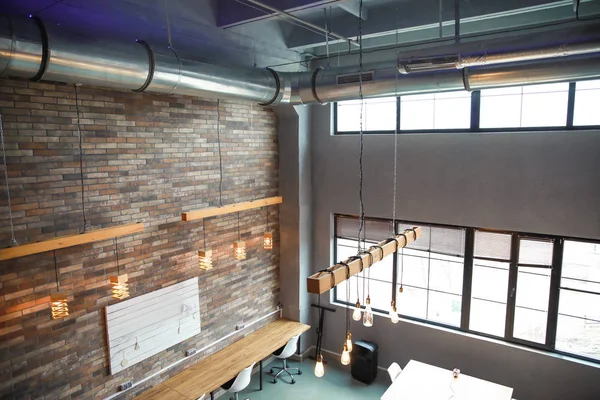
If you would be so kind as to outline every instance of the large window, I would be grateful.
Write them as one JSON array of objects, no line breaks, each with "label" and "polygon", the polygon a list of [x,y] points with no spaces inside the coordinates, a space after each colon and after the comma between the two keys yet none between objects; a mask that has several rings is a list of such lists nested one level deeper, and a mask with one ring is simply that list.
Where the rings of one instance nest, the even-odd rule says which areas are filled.
[{"label": "large window", "polygon": [[[600,243],[560,237],[431,224],[398,222],[394,228],[392,221],[381,219],[367,219],[365,225],[366,247],[373,245],[413,225],[422,226],[423,234],[418,240],[359,275],[338,285],[334,292],[335,302],[352,305],[359,299],[362,305],[368,293],[375,311],[387,314],[392,300],[396,301],[398,311],[404,318],[413,319],[511,342],[600,362]],[[357,253],[358,218],[349,216],[335,216],[335,260],[343,261]]]},{"label": "large window", "polygon": [[[409,132],[448,131],[465,131],[470,132],[545,129],[556,130],[577,129],[600,126],[600,113],[596,112],[597,105],[600,101],[600,79],[570,83],[557,83],[488,89],[473,92],[459,91],[391,97],[364,100],[363,113],[363,133],[394,133],[397,126],[400,133]],[[360,118],[361,104],[359,100],[336,102],[335,109],[335,133],[344,134],[358,133],[360,129]]]}]

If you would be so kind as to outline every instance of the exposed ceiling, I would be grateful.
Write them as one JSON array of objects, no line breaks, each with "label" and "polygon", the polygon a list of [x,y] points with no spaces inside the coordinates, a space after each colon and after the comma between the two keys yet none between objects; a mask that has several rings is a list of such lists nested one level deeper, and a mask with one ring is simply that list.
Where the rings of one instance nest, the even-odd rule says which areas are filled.
[{"label": "exposed ceiling", "polygon": [[[1,0],[0,11],[14,14],[39,16],[47,23],[54,23],[93,35],[116,36],[126,40],[144,39],[148,42],[167,46],[170,34],[172,46],[187,57],[214,63],[232,63],[257,66],[288,65],[277,69],[299,70],[298,61],[324,54],[356,50],[346,41],[329,36],[329,47],[324,34],[256,4],[255,0]],[[363,47],[369,49],[414,43],[435,42],[454,38],[455,0],[363,0]],[[549,30],[575,23],[574,0],[551,1],[546,0],[459,0],[461,37],[544,26]],[[317,27],[327,28],[334,34],[355,40],[358,33],[359,0],[259,0],[269,6],[285,11]],[[600,16],[600,0],[580,0],[580,15],[582,19]]]}]

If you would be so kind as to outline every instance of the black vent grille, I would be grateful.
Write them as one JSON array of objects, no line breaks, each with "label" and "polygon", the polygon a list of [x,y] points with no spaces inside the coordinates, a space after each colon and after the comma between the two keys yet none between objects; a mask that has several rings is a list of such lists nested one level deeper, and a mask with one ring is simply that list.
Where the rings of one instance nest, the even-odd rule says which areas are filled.
[{"label": "black vent grille", "polygon": [[[354,74],[342,75],[337,76],[337,83],[338,85],[342,84],[359,83],[360,81],[360,76],[359,72]],[[362,75],[362,79],[363,83],[366,82],[372,81],[374,77],[374,72],[370,71],[372,72],[363,72]]]}]

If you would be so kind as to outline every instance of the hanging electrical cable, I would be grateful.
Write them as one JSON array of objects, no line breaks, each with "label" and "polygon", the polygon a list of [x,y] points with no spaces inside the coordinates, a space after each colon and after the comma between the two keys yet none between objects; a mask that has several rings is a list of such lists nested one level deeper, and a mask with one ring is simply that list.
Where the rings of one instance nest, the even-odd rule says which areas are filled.
[{"label": "hanging electrical cable", "polygon": [[79,99],[78,86],[76,83],[74,86],[75,93],[76,111],[77,116],[76,121],[77,129],[79,137],[79,160],[80,168],[81,190],[82,213],[83,219],[83,226],[79,233],[85,233],[89,227],[88,224],[86,215],[85,198],[84,194],[85,190],[84,183],[83,156],[84,156],[83,149],[83,136],[81,128],[81,116],[79,104]]},{"label": "hanging electrical cable", "polygon": [[[348,365],[350,362],[350,351],[352,350],[352,346],[350,330],[349,313],[349,306],[345,310],[345,325],[346,335],[343,344],[343,349],[341,357],[341,361],[342,365]],[[346,269],[346,303],[349,303],[350,297],[350,282],[349,280],[351,275],[350,268],[348,264],[344,262],[338,262],[338,264],[344,266]]]},{"label": "hanging electrical cable", "polygon": [[233,243],[234,253],[234,258],[237,260],[245,260],[246,258],[246,246],[245,242],[241,239],[240,216],[240,213],[238,211],[238,240]]},{"label": "hanging electrical cable", "polygon": [[206,247],[206,232],[205,221],[204,217],[202,221],[203,233],[203,249],[198,251],[198,255],[199,267],[203,270],[208,270],[212,269],[212,250]]},{"label": "hanging electrical cable", "polygon": [[[396,208],[397,186],[397,158],[398,136],[398,121],[395,126],[394,137],[393,179],[393,188],[392,211],[392,236],[395,237],[396,233]],[[391,305],[389,313],[392,323],[397,323],[399,320],[397,312],[396,303],[395,288],[392,286],[392,296]],[[399,24],[400,0],[396,0],[396,31],[395,35],[396,43],[396,47],[398,47],[399,39]],[[398,94],[398,81],[399,71],[396,67],[395,86],[395,93]],[[397,247],[396,254],[399,248],[398,242],[396,239]],[[396,96],[396,101],[397,103],[401,100]],[[399,51],[395,56],[399,57]],[[397,116],[397,121],[399,120],[399,116]],[[397,111],[398,107],[396,107]]]},{"label": "hanging electrical cable", "polygon": [[[362,316],[362,312],[360,300],[359,279],[359,275],[363,270],[364,266],[363,262],[362,257],[358,256],[353,256],[349,258],[348,257],[348,261],[358,260],[360,265],[360,271],[356,275],[355,280],[356,278],[356,288],[357,300],[355,304],[355,308],[352,315],[352,319],[356,321],[360,321]],[[350,282],[347,283],[350,285]]]},{"label": "hanging electrical cable", "polygon": [[116,237],[113,238],[114,244],[114,250],[116,258],[117,274],[116,276],[110,276],[110,282],[112,286],[112,297],[116,299],[121,300],[129,297],[128,278],[127,274],[121,275],[120,272],[120,267],[118,249],[118,242]]},{"label": "hanging electrical cable", "polygon": [[51,311],[52,319],[58,319],[66,317],[69,315],[69,312],[66,293],[60,292],[59,283],[59,275],[58,271],[56,255],[56,251],[54,249],[53,253],[53,257],[55,273],[56,281],[56,293],[51,294]]},{"label": "hanging electrical cable", "polygon": [[15,236],[13,215],[12,212],[12,208],[10,190],[8,180],[8,168],[6,154],[4,135],[2,116],[0,112],[0,141],[2,148],[5,181],[7,197],[7,202],[9,214],[9,218],[11,233],[11,245],[14,247],[19,245],[17,241]]},{"label": "hanging electrical cable", "polygon": [[221,208],[224,204],[222,198],[223,176],[222,154],[221,147],[221,135],[220,112],[220,99],[217,99],[217,139],[218,143],[219,165],[220,178],[219,183],[219,205]]}]

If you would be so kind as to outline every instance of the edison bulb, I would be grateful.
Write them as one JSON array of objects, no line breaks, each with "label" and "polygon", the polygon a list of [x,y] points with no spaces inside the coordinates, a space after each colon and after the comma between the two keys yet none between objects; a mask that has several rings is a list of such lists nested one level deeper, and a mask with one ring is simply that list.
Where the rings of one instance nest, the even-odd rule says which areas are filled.
[{"label": "edison bulb", "polygon": [[347,346],[345,342],[344,345],[343,351],[341,357],[341,361],[342,365],[348,365],[350,362],[350,353],[347,347]]},{"label": "edison bulb", "polygon": [[352,347],[351,333],[349,332],[347,333],[346,342],[346,346],[349,352],[352,352],[353,345]]},{"label": "edison bulb", "polygon": [[314,372],[316,377],[320,377],[319,378],[324,376],[324,371],[323,358],[321,354],[319,354],[317,358],[317,362],[315,366]]},{"label": "edison bulb", "polygon": [[359,302],[357,300],[355,308],[352,315],[353,320],[358,321],[360,321],[361,317],[361,307]]},{"label": "edison bulb", "polygon": [[367,297],[365,310],[363,314],[363,324],[365,327],[369,327],[373,326],[373,314],[372,309],[370,305],[370,301],[369,297]]},{"label": "edison bulb", "polygon": [[391,322],[395,324],[399,322],[399,318],[395,304],[396,303],[392,301],[392,305],[389,314],[391,321]]}]

